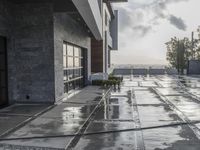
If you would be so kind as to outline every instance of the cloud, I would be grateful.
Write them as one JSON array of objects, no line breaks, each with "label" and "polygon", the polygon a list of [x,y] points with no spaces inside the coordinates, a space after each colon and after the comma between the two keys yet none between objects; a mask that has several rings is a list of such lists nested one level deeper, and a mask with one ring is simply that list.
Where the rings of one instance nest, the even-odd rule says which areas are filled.
[{"label": "cloud", "polygon": [[132,29],[133,33],[135,32],[141,34],[135,34],[137,37],[138,35],[142,36],[146,35],[148,33],[153,30],[155,25],[159,25],[161,22],[161,20],[168,20],[170,24],[181,30],[186,30],[187,27],[185,22],[184,22],[182,18],[177,17],[174,15],[169,13],[167,9],[168,5],[180,2],[185,2],[190,0],[130,0],[127,5],[123,6],[118,5],[118,8],[116,8],[120,10],[119,16],[120,14],[120,31],[122,32],[127,29],[128,30]]},{"label": "cloud", "polygon": [[177,28],[181,30],[184,30],[185,31],[187,27],[185,23],[182,18],[179,18],[173,15],[170,15],[169,18],[170,23],[176,27]]},{"label": "cloud", "polygon": [[127,28],[131,25],[131,21],[132,19],[130,15],[129,14],[128,10],[124,8],[121,8],[120,11],[120,15],[119,13],[120,17],[120,29],[123,30]]},{"label": "cloud", "polygon": [[143,37],[152,30],[152,27],[147,25],[137,25],[139,26],[135,26],[132,28],[139,36]]}]

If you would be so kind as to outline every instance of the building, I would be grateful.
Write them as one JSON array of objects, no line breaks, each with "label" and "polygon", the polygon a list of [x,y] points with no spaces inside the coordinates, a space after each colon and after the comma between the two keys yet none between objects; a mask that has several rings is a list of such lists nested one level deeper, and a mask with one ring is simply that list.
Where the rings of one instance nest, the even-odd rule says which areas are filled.
[{"label": "building", "polygon": [[91,45],[91,50],[92,48],[91,54],[92,56],[91,61],[92,63],[91,64],[92,68],[91,69],[92,73],[99,73],[103,72],[104,73],[108,73],[108,69],[110,68],[111,62],[111,51],[114,50],[118,50],[118,10],[113,10],[112,3],[125,2],[127,2],[127,0],[103,0],[102,7],[102,20],[103,26],[102,24],[103,29],[102,36],[102,40],[97,40],[94,38],[92,38]]},{"label": "building", "polygon": [[[0,106],[17,102],[34,103],[53,103],[60,100],[72,91],[88,84],[88,81],[91,74],[91,50],[92,40],[103,41],[108,37],[103,32],[103,24],[104,16],[103,12],[105,9],[104,6],[108,7],[112,1],[107,2],[100,0],[17,0],[0,0]],[[110,12],[109,14],[113,15],[110,8],[105,10]],[[106,58],[109,54],[104,54]],[[108,19],[112,16],[108,15]]]}]

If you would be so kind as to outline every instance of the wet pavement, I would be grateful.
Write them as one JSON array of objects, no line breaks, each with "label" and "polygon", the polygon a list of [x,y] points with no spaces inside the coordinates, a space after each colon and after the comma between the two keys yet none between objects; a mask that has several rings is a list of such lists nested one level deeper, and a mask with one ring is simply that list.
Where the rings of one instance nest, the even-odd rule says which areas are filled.
[{"label": "wet pavement", "polygon": [[[192,121],[200,121],[200,76],[180,76],[158,75],[156,76],[125,76],[120,89],[114,90],[109,93],[106,90],[99,87],[88,87],[69,99],[65,99],[59,104],[44,113],[39,115],[37,114],[49,106],[41,106],[28,108],[24,106],[14,106],[7,109],[0,110],[0,124],[3,124],[4,120],[11,120],[6,122],[7,126],[0,127],[1,138],[6,138],[11,140],[5,140],[0,142],[0,149],[31,149],[35,148],[40,149],[64,149],[87,150],[164,150],[200,150],[200,122],[193,124]],[[10,124],[17,125],[21,122],[29,119],[25,124],[6,134],[2,134],[8,130]],[[16,116],[13,120],[6,118],[14,115]],[[11,139],[13,138],[22,138],[20,139]],[[30,117],[38,116],[31,119]]]}]

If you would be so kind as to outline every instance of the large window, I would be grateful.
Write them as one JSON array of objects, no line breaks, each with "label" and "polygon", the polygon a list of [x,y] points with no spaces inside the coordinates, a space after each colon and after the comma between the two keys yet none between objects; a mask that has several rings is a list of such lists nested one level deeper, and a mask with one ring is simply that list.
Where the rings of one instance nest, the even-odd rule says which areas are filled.
[{"label": "large window", "polygon": [[83,86],[83,64],[82,49],[79,47],[72,45],[73,44],[64,43],[63,46],[63,61],[64,79],[64,91],[65,93],[69,93],[71,91],[75,89],[77,89]]}]

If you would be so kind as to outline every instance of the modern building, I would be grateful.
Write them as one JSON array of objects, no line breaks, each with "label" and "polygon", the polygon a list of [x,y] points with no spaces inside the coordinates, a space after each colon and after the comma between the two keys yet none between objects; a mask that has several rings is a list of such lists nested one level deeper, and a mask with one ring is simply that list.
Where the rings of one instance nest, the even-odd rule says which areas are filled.
[{"label": "modern building", "polygon": [[91,61],[92,63],[91,64],[92,68],[91,69],[92,73],[99,73],[103,72],[104,73],[108,73],[108,69],[110,68],[111,62],[111,51],[114,50],[118,50],[118,10],[114,10],[112,6],[112,3],[127,2],[127,0],[103,0],[102,7],[102,20],[103,26],[102,24],[103,29],[102,36],[102,40],[97,40],[94,38],[92,38],[91,45],[91,50],[92,48],[91,54],[92,56]]},{"label": "modern building", "polygon": [[[111,2],[116,0],[109,0],[102,2],[102,0],[0,0],[0,106],[17,102],[34,103],[53,103],[60,100],[72,91],[88,84],[89,78],[91,74],[91,58],[93,58],[93,53],[90,51],[99,51],[93,48],[93,41],[101,41],[106,48],[111,49],[116,48],[111,40],[115,39],[113,34],[111,35],[109,31],[118,31],[114,28],[109,29],[109,24],[113,24],[110,18],[116,22],[117,22],[117,16],[115,20],[114,17],[118,13],[110,8]],[[105,61],[108,61],[109,55],[108,50],[104,50],[103,56]],[[108,37],[108,44],[106,44]],[[105,69],[101,71],[107,71]]]}]

